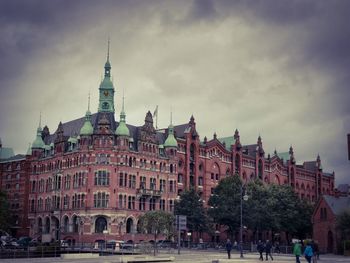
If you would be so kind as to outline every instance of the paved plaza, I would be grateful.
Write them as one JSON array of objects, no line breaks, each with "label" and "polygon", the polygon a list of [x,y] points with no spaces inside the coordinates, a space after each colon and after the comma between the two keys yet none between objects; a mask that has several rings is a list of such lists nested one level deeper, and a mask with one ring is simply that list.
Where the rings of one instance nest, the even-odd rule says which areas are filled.
[{"label": "paved plaza", "polygon": [[[261,262],[257,253],[251,253],[245,254],[243,260],[238,253],[233,253],[231,259],[227,259],[227,256],[225,252],[212,251],[184,250],[179,256],[176,252],[172,253],[162,253],[158,254],[157,258],[166,258],[174,257],[173,262],[205,263],[211,263],[218,260],[219,263],[236,262],[245,262],[250,263]],[[79,259],[43,258],[5,259],[0,259],[1,263],[68,263],[72,262],[77,263],[116,263],[125,262],[125,259],[133,257],[132,256],[112,255],[114,256],[101,256],[97,258],[92,258],[88,259],[84,258]],[[321,255],[321,259],[317,263],[327,263],[346,262],[350,263],[350,257],[327,254],[328,255]],[[279,255],[275,254],[273,262],[295,262],[295,258],[291,255]],[[135,255],[134,257],[140,259],[143,255]],[[300,262],[307,262],[303,257]],[[153,258],[151,255],[149,258]]]}]

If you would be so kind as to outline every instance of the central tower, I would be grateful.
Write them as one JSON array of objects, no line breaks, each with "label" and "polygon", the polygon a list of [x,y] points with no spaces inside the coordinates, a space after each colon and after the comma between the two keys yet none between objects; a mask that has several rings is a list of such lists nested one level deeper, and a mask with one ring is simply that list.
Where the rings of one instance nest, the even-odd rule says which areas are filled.
[{"label": "central tower", "polygon": [[104,74],[104,78],[101,83],[99,89],[99,103],[98,112],[109,112],[113,113],[115,112],[114,103],[114,88],[113,84],[111,80],[111,66],[109,60],[109,39],[108,41],[108,42],[107,60],[104,67],[105,71]]}]

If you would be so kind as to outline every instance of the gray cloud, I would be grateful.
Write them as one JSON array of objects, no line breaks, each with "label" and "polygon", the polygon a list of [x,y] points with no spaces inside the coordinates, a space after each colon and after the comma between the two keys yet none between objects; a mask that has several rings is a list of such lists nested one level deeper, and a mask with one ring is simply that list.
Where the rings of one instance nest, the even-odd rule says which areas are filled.
[{"label": "gray cloud", "polygon": [[206,1],[2,1],[0,5],[0,53],[1,57],[0,68],[0,133],[4,144],[15,148],[16,152],[24,152],[28,142],[34,139],[39,113],[43,110],[43,123],[48,124],[51,131],[55,131],[60,120],[66,121],[83,116],[87,106],[87,93],[92,92],[92,110],[97,109],[98,89],[106,54],[106,38],[111,36],[111,59],[116,93],[117,119],[119,115],[122,88],[126,93],[127,123],[142,124],[146,111],[160,105],[159,126],[168,126],[170,106],[173,108],[175,123],[185,123],[194,113],[201,138],[211,138],[215,130],[219,136],[231,136],[235,128],[239,128],[243,144],[255,143],[260,132],[267,152],[275,150],[286,151],[293,143],[298,161],[314,159],[320,153],[325,169],[337,173],[337,182],[348,182],[349,163],[346,159],[346,133],[350,132],[349,111],[349,43],[350,33],[348,12],[350,3],[345,1]]}]

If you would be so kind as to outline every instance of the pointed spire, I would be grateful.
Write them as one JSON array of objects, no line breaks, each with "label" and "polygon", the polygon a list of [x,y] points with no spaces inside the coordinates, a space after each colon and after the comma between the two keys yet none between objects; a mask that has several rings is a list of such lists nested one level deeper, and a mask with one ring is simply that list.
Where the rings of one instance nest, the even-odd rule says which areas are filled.
[{"label": "pointed spire", "polygon": [[108,42],[107,55],[107,61],[109,61],[109,57],[110,43],[110,37],[108,37]]},{"label": "pointed spire", "polygon": [[125,98],[124,94],[124,90],[123,88],[122,105],[122,109],[120,115],[120,121],[118,126],[115,132],[117,136],[130,136],[130,133],[128,127],[126,126],[125,119],[126,115],[124,109]]},{"label": "pointed spire", "polygon": [[42,115],[41,117],[41,111],[40,111],[39,124],[40,129],[41,127],[41,119]]},{"label": "pointed spire", "polygon": [[90,113],[90,93],[89,91],[88,98],[88,110]]},{"label": "pointed spire", "polygon": [[107,55],[107,60],[105,64],[105,75],[103,76],[108,77],[110,78],[110,73],[111,67],[109,59],[109,53],[110,41],[108,37]]},{"label": "pointed spire", "polygon": [[167,138],[164,143],[164,147],[175,147],[179,146],[177,144],[177,140],[175,138],[174,133],[174,129],[172,123],[172,110],[170,113],[170,125],[168,127],[168,134]]},{"label": "pointed spire", "polygon": [[291,155],[295,154],[294,153],[293,149],[292,144],[289,149],[289,154]]}]

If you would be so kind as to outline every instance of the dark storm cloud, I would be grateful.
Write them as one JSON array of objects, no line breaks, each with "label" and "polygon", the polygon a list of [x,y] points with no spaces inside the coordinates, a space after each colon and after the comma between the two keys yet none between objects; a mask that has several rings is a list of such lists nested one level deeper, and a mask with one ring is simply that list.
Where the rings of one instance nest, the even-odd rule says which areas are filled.
[{"label": "dark storm cloud", "polygon": [[[121,88],[126,88],[128,101],[128,121],[135,125],[143,122],[145,108],[153,110],[156,104],[160,104],[160,121],[163,126],[168,124],[167,108],[171,102],[176,110],[174,114],[180,122],[187,122],[191,113],[195,114],[201,138],[212,135],[215,129],[219,137],[231,134],[237,126],[240,130],[243,144],[255,143],[259,132],[263,134],[264,146],[283,150],[293,143],[299,161],[315,158],[319,152],[326,168],[342,175],[341,181],[345,181],[346,169],[342,148],[346,140],[345,134],[350,131],[349,122],[349,52],[350,21],[348,16],[350,1],[267,0],[217,1],[209,0],[177,1],[51,1],[0,1],[0,86],[1,90],[0,117],[0,132],[4,142],[22,152],[24,145],[35,137],[37,118],[41,109],[51,131],[55,130],[59,120],[67,121],[77,117],[82,117],[86,109],[86,103],[82,102],[89,90],[96,94],[91,96],[92,104],[97,105],[99,77],[103,69],[107,35],[111,36],[111,63],[116,86],[116,110],[119,105]],[[8,117],[7,109],[18,116],[15,120]],[[25,135],[11,132],[27,128]],[[4,96],[5,92],[13,96]]]}]

